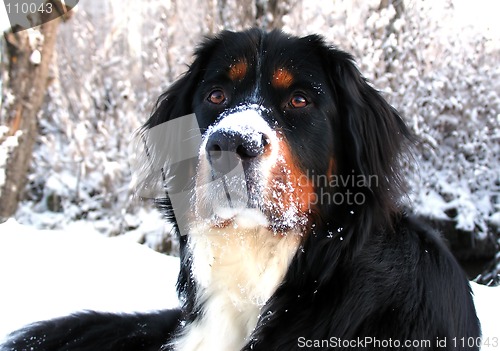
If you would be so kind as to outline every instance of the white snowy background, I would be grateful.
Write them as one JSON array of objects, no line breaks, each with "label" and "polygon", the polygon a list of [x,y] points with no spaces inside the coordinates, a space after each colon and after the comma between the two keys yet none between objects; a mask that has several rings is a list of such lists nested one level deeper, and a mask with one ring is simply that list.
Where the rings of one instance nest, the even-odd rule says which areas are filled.
[{"label": "white snowy background", "polygon": [[[84,0],[78,6],[72,19],[60,26],[52,79],[44,107],[39,116],[40,130],[26,194],[14,219],[0,225],[0,335],[29,322],[84,309],[123,311],[148,310],[176,305],[173,287],[178,261],[137,244],[141,243],[160,251],[175,251],[175,244],[169,236],[170,228],[150,206],[136,200],[130,186],[129,137],[147,118],[158,95],[186,69],[194,46],[205,35],[224,29],[240,29],[248,23],[238,16],[242,13],[238,0],[227,0],[222,10],[218,7],[222,2],[173,1],[153,0],[138,1]],[[500,25],[497,19],[500,3],[496,0],[404,1],[404,12],[400,15],[393,6],[379,10],[380,0],[297,1],[283,2],[285,15],[280,20],[284,30],[300,35],[317,33],[354,55],[361,70],[401,113],[421,141],[415,150],[419,168],[407,167],[412,189],[411,200],[416,211],[429,217],[454,219],[460,229],[472,231],[479,240],[500,225]],[[494,322],[499,320],[499,290],[475,285],[476,301],[487,335],[500,337]],[[0,136],[7,131],[2,125],[13,96],[4,86],[1,92]],[[3,178],[8,147],[16,142],[15,135],[0,147],[0,186]],[[262,26],[276,19],[268,15],[259,20]],[[262,6],[267,2],[256,0]]]},{"label": "white snowy background", "polygon": [[0,341],[9,333],[29,323],[65,315],[87,309],[100,311],[121,312],[147,311],[178,307],[175,285],[179,268],[178,258],[161,254],[122,236],[107,238],[93,229],[91,225],[78,224],[62,230],[39,230],[19,224],[13,219],[0,225]]}]

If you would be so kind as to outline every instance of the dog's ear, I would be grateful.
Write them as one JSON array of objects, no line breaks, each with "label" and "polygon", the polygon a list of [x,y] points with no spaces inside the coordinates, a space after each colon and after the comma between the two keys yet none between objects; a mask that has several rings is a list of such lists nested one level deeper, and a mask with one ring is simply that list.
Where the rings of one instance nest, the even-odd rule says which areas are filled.
[{"label": "dog's ear", "polygon": [[344,245],[351,253],[351,257],[356,254],[373,231],[384,229],[391,230],[394,217],[400,213],[407,187],[402,172],[401,162],[409,153],[413,138],[400,115],[367,81],[358,70],[351,55],[332,47],[323,46],[326,65],[325,69],[328,73],[335,100],[336,110],[332,116],[335,133],[334,148],[336,160],[336,174],[344,183],[336,190],[343,193],[345,199],[350,199],[350,202],[345,201],[335,209],[339,220],[350,233],[344,232]]},{"label": "dog's ear", "polygon": [[412,137],[403,120],[398,113],[367,81],[360,73],[350,55],[334,48],[329,48],[329,66],[331,83],[335,92],[336,97],[337,113],[334,117],[334,124],[340,131],[340,140],[336,140],[337,154],[342,158],[338,161],[339,170],[344,176],[355,175],[359,181],[366,180],[366,189],[355,189],[374,199],[374,206],[379,208],[382,213],[393,213],[404,188],[400,171],[400,160],[407,150]]}]

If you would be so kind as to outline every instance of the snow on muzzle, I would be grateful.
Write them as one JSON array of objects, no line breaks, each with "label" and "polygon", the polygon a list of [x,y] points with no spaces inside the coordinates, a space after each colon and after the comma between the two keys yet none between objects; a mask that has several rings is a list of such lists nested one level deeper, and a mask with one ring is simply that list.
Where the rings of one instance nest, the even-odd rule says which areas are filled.
[{"label": "snow on muzzle", "polygon": [[272,153],[272,145],[275,134],[261,116],[264,111],[259,107],[243,106],[229,111],[221,116],[216,124],[209,128],[205,134],[200,149],[200,161],[197,177],[196,199],[195,204],[198,217],[213,221],[213,226],[221,225],[233,220],[240,224],[266,226],[267,222],[261,210],[263,199],[263,189],[266,181],[269,158]]}]

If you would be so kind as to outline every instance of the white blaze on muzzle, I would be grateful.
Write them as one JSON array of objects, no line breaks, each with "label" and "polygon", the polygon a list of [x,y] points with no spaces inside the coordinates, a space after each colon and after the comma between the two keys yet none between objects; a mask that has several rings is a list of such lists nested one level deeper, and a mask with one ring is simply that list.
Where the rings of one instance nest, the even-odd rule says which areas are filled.
[{"label": "white blaze on muzzle", "polygon": [[262,117],[265,110],[257,105],[246,105],[231,110],[223,114],[214,125],[210,127],[204,135],[199,152],[199,164],[196,182],[195,197],[196,215],[201,218],[219,221],[232,220],[237,224],[247,227],[252,225],[267,226],[267,220],[262,212],[257,208],[262,199],[264,187],[268,180],[270,167],[277,161],[278,149],[278,137],[276,133]]}]

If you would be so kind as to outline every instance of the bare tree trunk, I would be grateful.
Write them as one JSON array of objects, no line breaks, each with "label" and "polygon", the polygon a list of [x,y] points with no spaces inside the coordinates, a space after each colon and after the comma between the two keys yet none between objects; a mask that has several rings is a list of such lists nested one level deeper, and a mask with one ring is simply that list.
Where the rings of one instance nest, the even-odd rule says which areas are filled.
[{"label": "bare tree trunk", "polygon": [[[49,66],[55,46],[57,30],[61,18],[57,18],[51,21],[42,24],[39,28],[43,40],[35,49],[31,46],[27,29],[15,33],[6,31],[5,36],[7,44],[7,52],[9,63],[9,79],[8,86],[15,98],[10,107],[5,122],[9,130],[0,140],[0,147],[5,147],[8,151],[5,169],[0,171],[5,172],[3,184],[0,184],[0,219],[12,216],[16,210],[27,181],[27,172],[31,163],[33,147],[38,134],[37,125],[37,115],[42,105],[49,80]],[[9,140],[9,146],[1,145]],[[40,55],[32,53],[36,50],[39,50]],[[12,138],[16,138],[18,142],[12,142]]]}]

